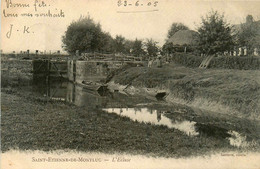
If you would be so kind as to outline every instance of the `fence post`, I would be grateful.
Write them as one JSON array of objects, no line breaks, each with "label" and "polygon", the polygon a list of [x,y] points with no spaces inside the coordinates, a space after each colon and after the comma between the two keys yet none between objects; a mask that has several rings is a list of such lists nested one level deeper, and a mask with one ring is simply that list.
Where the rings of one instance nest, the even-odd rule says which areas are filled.
[{"label": "fence post", "polygon": [[29,56],[30,50],[28,48],[27,53],[28,58]]}]

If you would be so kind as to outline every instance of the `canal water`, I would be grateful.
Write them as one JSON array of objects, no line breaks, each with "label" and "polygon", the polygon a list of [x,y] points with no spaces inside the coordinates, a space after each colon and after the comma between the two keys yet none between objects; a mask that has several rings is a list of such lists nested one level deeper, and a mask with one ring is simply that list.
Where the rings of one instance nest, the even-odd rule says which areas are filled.
[{"label": "canal water", "polygon": [[100,109],[109,114],[116,114],[119,116],[127,117],[134,121],[136,121],[145,125],[149,124],[166,126],[169,128],[174,128],[191,137],[207,136],[227,142],[232,146],[237,147],[247,147],[255,143],[249,140],[245,133],[239,133],[238,131],[226,129],[212,124],[207,124],[194,120],[193,116],[196,116],[192,113],[186,114],[192,109],[176,105],[169,106],[166,102],[162,100],[158,101],[138,95],[138,96],[117,92],[100,92],[89,90],[70,82],[66,81],[55,81],[37,80],[37,82],[33,83],[33,94],[44,98],[48,101],[55,101],[64,102],[91,109],[95,108]]}]

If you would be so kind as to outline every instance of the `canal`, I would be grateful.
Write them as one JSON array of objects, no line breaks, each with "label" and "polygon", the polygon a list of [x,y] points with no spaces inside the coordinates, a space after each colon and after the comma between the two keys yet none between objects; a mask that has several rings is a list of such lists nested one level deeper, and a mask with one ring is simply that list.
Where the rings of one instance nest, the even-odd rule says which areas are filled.
[{"label": "canal", "polygon": [[141,95],[132,95],[125,93],[105,91],[100,92],[86,89],[71,82],[62,80],[52,80],[48,81],[44,78],[33,83],[31,91],[33,95],[44,98],[45,102],[63,102],[68,104],[72,104],[78,107],[91,110],[96,109],[104,112],[110,115],[114,115],[129,118],[132,122],[137,122],[143,125],[152,125],[164,127],[171,129],[175,129],[192,139],[192,138],[197,139],[209,138],[217,140],[222,144],[237,148],[248,148],[257,146],[258,136],[247,132],[251,128],[247,126],[244,128],[239,128],[233,124],[225,120],[217,119],[214,117],[209,117],[205,118],[204,115],[199,114],[193,109],[187,106],[170,104],[163,100],[152,99]]}]

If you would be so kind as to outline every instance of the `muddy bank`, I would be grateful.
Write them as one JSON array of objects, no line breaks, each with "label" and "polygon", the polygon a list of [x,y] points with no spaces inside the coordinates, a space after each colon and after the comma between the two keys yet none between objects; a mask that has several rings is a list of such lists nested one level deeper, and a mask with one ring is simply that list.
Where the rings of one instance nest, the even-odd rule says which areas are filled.
[{"label": "muddy bank", "polygon": [[200,69],[196,68],[192,69],[173,64],[164,66],[163,68],[157,68],[135,67],[129,68],[117,74],[111,79],[110,83],[118,84],[123,86],[127,86],[123,91],[133,94],[143,94],[150,95],[162,90],[167,92],[168,94],[165,99],[169,102],[184,104],[190,106],[223,114],[232,115],[236,117],[251,119],[256,120],[254,119],[260,120],[260,71],[256,70],[230,70],[224,69],[220,70],[216,69]]}]

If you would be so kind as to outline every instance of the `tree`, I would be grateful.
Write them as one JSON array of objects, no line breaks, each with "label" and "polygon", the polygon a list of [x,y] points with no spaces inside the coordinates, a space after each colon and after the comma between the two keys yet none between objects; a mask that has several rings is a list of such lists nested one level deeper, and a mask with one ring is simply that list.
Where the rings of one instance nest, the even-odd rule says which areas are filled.
[{"label": "tree", "polygon": [[251,24],[255,21],[254,20],[252,15],[248,15],[246,18],[246,24]]},{"label": "tree", "polygon": [[124,37],[120,35],[116,35],[116,38],[114,39],[115,51],[115,52],[120,53],[125,53],[125,41],[126,41]]},{"label": "tree", "polygon": [[241,46],[246,46],[248,49],[249,53],[252,53],[254,48],[259,48],[260,46],[260,34],[259,27],[258,23],[254,22],[252,15],[248,15],[246,18],[246,23],[242,24],[241,25],[240,30],[238,34],[238,45]]},{"label": "tree", "polygon": [[158,42],[157,42],[152,39],[147,39],[147,43],[146,41],[145,45],[147,49],[147,52],[149,56],[155,57],[159,51],[158,45],[157,47]]},{"label": "tree", "polygon": [[224,14],[220,15],[217,11],[211,11],[206,17],[202,17],[202,24],[198,29],[199,36],[198,39],[198,50],[203,53],[207,55],[216,54],[214,53],[220,52],[224,52],[229,50],[233,47],[234,43],[233,41],[233,37],[231,34],[231,26],[227,23],[224,20]]},{"label": "tree", "polygon": [[162,50],[164,54],[169,54],[174,53],[174,48],[173,43],[167,43],[167,42],[163,45]]},{"label": "tree", "polygon": [[168,32],[167,37],[168,39],[172,37],[174,34],[180,30],[189,30],[189,28],[183,24],[181,23],[173,23],[171,26],[170,30]]},{"label": "tree", "polygon": [[132,52],[131,52],[133,55],[138,57],[143,55],[144,53],[145,55],[145,50],[144,52],[143,47],[142,40],[140,40],[136,39],[133,43]]},{"label": "tree", "polygon": [[105,32],[105,33],[102,34],[102,41],[100,45],[102,48],[101,47],[101,52],[106,53],[114,53],[115,49],[115,47],[113,43],[114,43],[114,40],[110,34]]},{"label": "tree", "polygon": [[125,54],[131,54],[131,51],[133,48],[134,41],[129,40],[125,40]]},{"label": "tree", "polygon": [[62,38],[63,45],[68,53],[70,53],[74,54],[77,49],[80,53],[85,52],[90,52],[101,51],[105,44],[104,44],[103,40],[106,35],[102,32],[100,24],[96,24],[89,16],[87,17],[82,17],[78,20],[77,21],[73,21],[68,27],[66,31],[64,36]]}]

